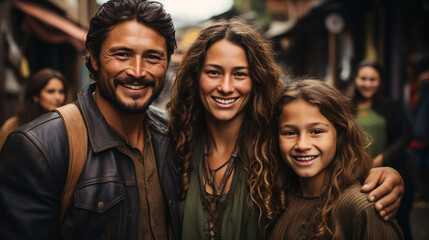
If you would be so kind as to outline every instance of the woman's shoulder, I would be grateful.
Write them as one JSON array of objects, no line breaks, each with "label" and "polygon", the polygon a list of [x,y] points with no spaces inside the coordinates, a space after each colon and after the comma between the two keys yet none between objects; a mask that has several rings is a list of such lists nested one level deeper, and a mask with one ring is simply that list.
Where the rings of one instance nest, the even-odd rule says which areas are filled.
[{"label": "woman's shoulder", "polygon": [[5,121],[3,125],[1,126],[0,131],[0,135],[4,135],[6,136],[13,131],[19,127],[19,120],[17,116],[13,116]]},{"label": "woman's shoulder", "polygon": [[4,129],[13,129],[13,130],[19,127],[19,121],[18,116],[14,116],[6,120],[1,128]]}]

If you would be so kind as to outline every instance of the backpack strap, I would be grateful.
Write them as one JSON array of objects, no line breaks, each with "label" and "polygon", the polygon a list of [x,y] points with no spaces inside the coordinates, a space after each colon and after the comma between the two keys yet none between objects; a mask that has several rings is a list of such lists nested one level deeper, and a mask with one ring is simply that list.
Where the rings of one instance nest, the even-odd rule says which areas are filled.
[{"label": "backpack strap", "polygon": [[68,172],[62,195],[61,200],[61,207],[60,224],[63,220],[66,212],[73,202],[73,197],[76,185],[84,167],[87,158],[88,140],[86,126],[81,113],[77,106],[75,104],[71,103],[55,109],[55,110],[61,117],[64,123],[67,132],[69,147],[69,161]]}]

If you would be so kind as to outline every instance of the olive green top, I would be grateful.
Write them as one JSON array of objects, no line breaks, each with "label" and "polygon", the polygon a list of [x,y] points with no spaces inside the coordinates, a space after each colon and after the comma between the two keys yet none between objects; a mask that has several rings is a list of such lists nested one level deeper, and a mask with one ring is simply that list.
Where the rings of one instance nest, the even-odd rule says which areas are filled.
[{"label": "olive green top", "polygon": [[386,119],[380,114],[376,112],[371,108],[362,108],[358,110],[356,117],[356,121],[361,128],[368,135],[363,139],[366,139],[367,143],[371,143],[370,147],[368,151],[371,157],[375,158],[379,154],[383,152],[387,145],[387,138],[388,138],[387,134]]},{"label": "olive green top", "polygon": [[[182,239],[198,239],[200,240],[209,239],[209,219],[206,211],[204,205],[206,191],[203,182],[203,175],[202,171],[203,165],[203,143],[202,139],[197,139],[192,156],[190,171],[190,185],[185,199],[179,203],[179,206],[183,225],[182,230]],[[251,212],[247,205],[248,193],[245,182],[245,173],[241,166],[240,162],[236,162],[236,167],[230,189],[227,196],[226,208],[224,212],[221,228],[221,239],[229,240],[248,239],[246,240],[259,239],[263,239],[262,234],[259,229],[258,224],[258,217],[255,215],[251,215]]]}]

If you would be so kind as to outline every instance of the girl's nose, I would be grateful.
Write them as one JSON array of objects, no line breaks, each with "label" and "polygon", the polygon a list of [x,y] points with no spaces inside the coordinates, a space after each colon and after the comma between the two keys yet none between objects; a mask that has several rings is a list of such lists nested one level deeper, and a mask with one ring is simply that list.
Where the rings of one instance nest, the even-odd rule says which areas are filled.
[{"label": "girl's nose", "polygon": [[295,148],[296,150],[303,151],[311,149],[311,142],[309,140],[308,136],[304,135],[300,135],[296,143]]}]

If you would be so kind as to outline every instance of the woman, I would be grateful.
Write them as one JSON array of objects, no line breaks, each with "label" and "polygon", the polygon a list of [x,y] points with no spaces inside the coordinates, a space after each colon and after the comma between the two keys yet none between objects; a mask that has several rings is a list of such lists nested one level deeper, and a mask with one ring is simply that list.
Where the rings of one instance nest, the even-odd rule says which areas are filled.
[{"label": "woman", "polygon": [[[168,105],[171,121],[171,132],[174,137],[180,175],[180,195],[182,199],[183,239],[257,239],[262,235],[258,230],[258,218],[263,211],[269,220],[279,210],[272,200],[272,172],[275,168],[269,160],[269,131],[263,130],[270,118],[270,111],[282,87],[280,79],[280,71],[274,60],[270,45],[251,27],[241,20],[236,18],[229,21],[220,21],[202,31],[185,56],[178,70],[171,101]],[[257,209],[260,215],[253,215],[250,209]]]},{"label": "woman", "polygon": [[274,190],[281,178],[274,178],[277,168],[269,143],[272,136],[266,125],[271,117],[271,111],[283,85],[280,79],[280,70],[276,64],[270,44],[259,35],[256,30],[237,17],[228,21],[222,20],[202,30],[198,37],[185,55],[179,68],[172,91],[171,100],[167,105],[170,115],[170,130],[176,145],[175,152],[178,163],[180,203],[182,222],[182,239],[258,239],[266,237],[263,231],[266,219],[271,224],[282,211],[278,192]]},{"label": "woman", "polygon": [[372,163],[372,167],[389,166],[397,170],[401,175],[405,183],[405,193],[397,216],[398,222],[404,233],[405,239],[412,239],[409,224],[409,216],[412,206],[414,192],[406,166],[407,157],[406,152],[411,140],[411,126],[401,105],[383,96],[381,91],[383,82],[383,71],[378,63],[371,61],[363,61],[357,65],[356,75],[352,85],[352,89],[349,94],[353,101],[356,120],[358,124],[366,133],[370,145],[368,150],[370,155],[373,159]]},{"label": "woman", "polygon": [[45,68],[33,74],[26,86],[23,104],[19,110],[17,115],[10,118],[4,123],[0,130],[0,150],[8,134],[20,126],[31,121],[45,113],[46,113],[64,104],[66,97],[67,85],[64,76],[59,72],[55,70],[47,68]]}]

